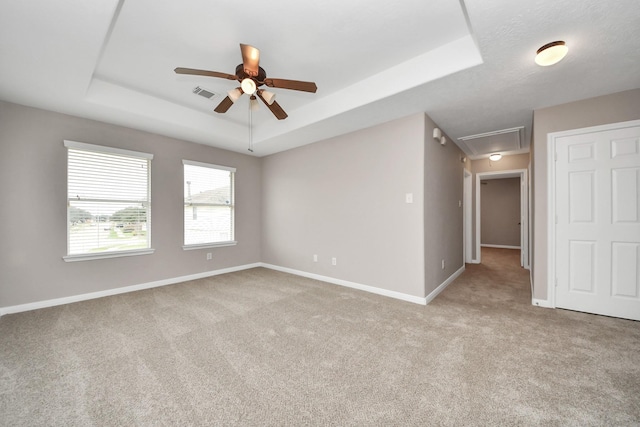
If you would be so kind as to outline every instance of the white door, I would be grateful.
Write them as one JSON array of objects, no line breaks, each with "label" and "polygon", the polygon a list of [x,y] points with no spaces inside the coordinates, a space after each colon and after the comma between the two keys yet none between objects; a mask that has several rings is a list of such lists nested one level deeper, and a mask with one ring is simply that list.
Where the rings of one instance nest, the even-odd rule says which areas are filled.
[{"label": "white door", "polygon": [[617,129],[555,138],[556,160],[555,164],[556,206],[555,246],[556,250],[555,268],[556,276],[555,307],[630,319],[640,320],[640,126]]}]

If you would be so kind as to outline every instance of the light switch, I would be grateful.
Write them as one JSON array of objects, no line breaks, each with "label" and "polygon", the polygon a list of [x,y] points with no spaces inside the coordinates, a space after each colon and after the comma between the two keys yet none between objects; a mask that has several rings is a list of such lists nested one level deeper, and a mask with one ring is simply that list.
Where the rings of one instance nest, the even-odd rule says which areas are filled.
[{"label": "light switch", "polygon": [[406,203],[413,203],[413,194],[411,193],[406,193],[405,197]]}]

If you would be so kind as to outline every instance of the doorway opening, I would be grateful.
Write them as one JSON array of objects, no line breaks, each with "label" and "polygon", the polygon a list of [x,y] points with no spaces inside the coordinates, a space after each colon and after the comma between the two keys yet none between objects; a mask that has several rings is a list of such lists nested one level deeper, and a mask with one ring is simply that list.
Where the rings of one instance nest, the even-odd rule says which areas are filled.
[{"label": "doorway opening", "polygon": [[529,236],[528,195],[527,169],[518,169],[512,170],[476,173],[476,183],[475,236],[475,257],[471,262],[476,263],[480,263],[482,246],[481,242],[482,220],[481,214],[482,208],[482,195],[481,186],[483,181],[511,178],[519,178],[519,187],[520,209],[519,221],[520,231],[519,247],[520,251],[520,266],[526,269],[530,269],[529,256]]}]

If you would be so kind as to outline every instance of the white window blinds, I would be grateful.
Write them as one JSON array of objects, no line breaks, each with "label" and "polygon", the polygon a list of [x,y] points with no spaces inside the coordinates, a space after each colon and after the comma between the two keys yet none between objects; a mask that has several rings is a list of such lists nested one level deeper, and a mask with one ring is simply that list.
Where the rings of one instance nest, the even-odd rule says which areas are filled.
[{"label": "white window blinds", "polygon": [[96,254],[126,252],[150,248],[150,162],[153,156],[149,154],[69,141],[65,141],[64,145],[68,148],[68,255]]},{"label": "white window blinds", "polygon": [[184,246],[210,246],[234,244],[234,180],[235,168],[183,160],[184,168]]}]

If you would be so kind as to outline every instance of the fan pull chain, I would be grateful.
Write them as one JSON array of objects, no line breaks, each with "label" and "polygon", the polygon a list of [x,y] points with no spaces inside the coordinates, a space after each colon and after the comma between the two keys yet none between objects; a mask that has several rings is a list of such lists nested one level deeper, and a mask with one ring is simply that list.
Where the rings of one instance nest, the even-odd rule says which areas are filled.
[{"label": "fan pull chain", "polygon": [[252,115],[251,100],[249,103],[248,113],[249,141],[249,146],[248,151],[252,152],[253,153],[254,152],[253,148],[252,129]]}]

